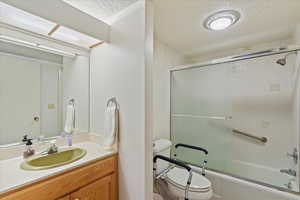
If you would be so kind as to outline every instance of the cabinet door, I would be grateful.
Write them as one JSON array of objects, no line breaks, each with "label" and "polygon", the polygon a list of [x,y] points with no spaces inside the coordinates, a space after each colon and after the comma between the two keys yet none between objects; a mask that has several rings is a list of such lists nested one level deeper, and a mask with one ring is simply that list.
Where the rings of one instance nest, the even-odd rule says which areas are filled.
[{"label": "cabinet door", "polygon": [[69,195],[58,199],[56,200],[70,200],[70,196]]},{"label": "cabinet door", "polygon": [[71,194],[71,200],[116,200],[116,196],[115,191],[116,193],[115,186],[116,188],[115,182],[114,175],[110,175],[94,182],[86,186]]}]

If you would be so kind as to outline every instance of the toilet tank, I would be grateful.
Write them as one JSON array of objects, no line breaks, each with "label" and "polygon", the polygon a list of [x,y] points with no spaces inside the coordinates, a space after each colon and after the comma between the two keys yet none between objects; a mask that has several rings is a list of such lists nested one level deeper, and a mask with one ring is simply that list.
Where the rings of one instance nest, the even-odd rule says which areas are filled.
[{"label": "toilet tank", "polygon": [[[170,140],[164,139],[158,139],[153,142],[153,156],[158,155],[167,156],[165,157],[170,157],[171,149],[172,144]],[[167,162],[159,159],[157,161],[157,169],[156,174],[161,173],[161,172],[169,167],[170,163]]]}]

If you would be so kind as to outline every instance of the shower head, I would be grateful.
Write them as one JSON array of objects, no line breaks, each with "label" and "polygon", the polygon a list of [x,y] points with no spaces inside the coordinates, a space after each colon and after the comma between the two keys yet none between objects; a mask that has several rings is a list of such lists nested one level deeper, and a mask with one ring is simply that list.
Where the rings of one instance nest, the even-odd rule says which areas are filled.
[{"label": "shower head", "polygon": [[292,54],[297,54],[297,51],[292,51],[294,52],[291,52],[285,55],[284,58],[281,58],[276,61],[276,63],[282,66],[285,66],[287,62],[287,57]]},{"label": "shower head", "polygon": [[282,66],[285,66],[286,64],[286,58],[283,58],[279,59],[275,62],[278,64]]}]

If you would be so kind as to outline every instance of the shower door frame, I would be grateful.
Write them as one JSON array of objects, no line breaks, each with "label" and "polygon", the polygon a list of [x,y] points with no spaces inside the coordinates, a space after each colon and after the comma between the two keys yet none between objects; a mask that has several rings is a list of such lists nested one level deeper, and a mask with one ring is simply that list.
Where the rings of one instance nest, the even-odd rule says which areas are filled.
[{"label": "shower door frame", "polygon": [[[172,73],[175,72],[185,70],[213,66],[222,64],[235,62],[245,60],[252,59],[285,53],[296,52],[300,53],[300,46],[296,46],[292,48],[279,48],[269,49],[257,52],[243,54],[230,56],[218,59],[214,59],[206,62],[192,64],[176,66],[171,66],[169,69],[170,92],[169,101],[170,105],[169,120],[170,140],[174,142],[174,137],[172,127],[172,109],[173,105],[172,96],[173,87],[172,78]],[[253,183],[267,187],[280,191],[298,195],[300,194],[300,183],[299,185],[300,180],[299,176],[300,171],[299,160],[298,161],[298,167],[297,172],[298,178],[297,182],[298,186],[298,192],[266,183],[261,182],[232,174],[209,168],[206,168],[210,171],[228,176]],[[298,153],[300,149],[300,137],[298,132]],[[193,166],[198,167],[203,167],[200,165],[188,163]],[[172,151],[171,155],[173,155]],[[173,147],[172,150],[173,151]]]}]

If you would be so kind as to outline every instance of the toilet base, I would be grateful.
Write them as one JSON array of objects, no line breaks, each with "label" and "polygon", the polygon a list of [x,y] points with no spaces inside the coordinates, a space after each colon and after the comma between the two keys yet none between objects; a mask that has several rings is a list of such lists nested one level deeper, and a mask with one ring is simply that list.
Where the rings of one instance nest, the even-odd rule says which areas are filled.
[{"label": "toilet base", "polygon": [[[212,189],[207,190],[209,191],[203,192],[189,192],[188,194],[189,200],[210,200],[212,198],[213,194],[213,193]],[[168,187],[171,193],[175,196],[179,198],[179,200],[185,200],[185,191],[172,185],[173,184],[169,184]]]},{"label": "toilet base", "polygon": [[153,200],[163,200],[163,198],[158,194],[154,193],[153,196]]}]

